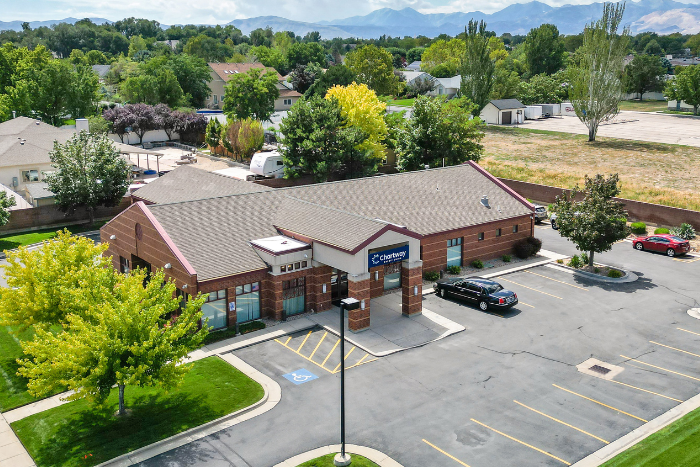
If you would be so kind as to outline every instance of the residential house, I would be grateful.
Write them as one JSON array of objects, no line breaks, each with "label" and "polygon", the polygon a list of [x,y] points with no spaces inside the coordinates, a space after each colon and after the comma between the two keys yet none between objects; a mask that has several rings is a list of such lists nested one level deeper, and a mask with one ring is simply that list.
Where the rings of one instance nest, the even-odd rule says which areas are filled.
[{"label": "residential house", "polygon": [[457,75],[449,78],[436,78],[436,84],[435,88],[431,94],[435,96],[439,96],[443,95],[450,99],[456,96],[460,89],[461,83],[461,75]]},{"label": "residential house", "polygon": [[212,93],[206,101],[206,107],[212,109],[222,109],[225,96],[225,85],[236,73],[246,73],[252,68],[257,68],[275,71],[277,73],[278,81],[277,86],[280,96],[275,100],[274,111],[281,111],[288,110],[301,96],[301,94],[289,88],[283,77],[272,68],[263,65],[259,63],[225,63],[211,62],[209,64],[212,80],[208,83]]},{"label": "residential house", "polygon": [[104,84],[106,76],[108,73],[111,67],[111,65],[92,65],[92,69],[95,74],[97,74],[100,84]]},{"label": "residential house", "polygon": [[480,119],[489,124],[494,124],[503,125],[523,123],[526,106],[516,99],[500,99],[498,100],[492,100],[485,106],[480,115]]},{"label": "residential house", "polygon": [[421,67],[421,61],[415,61],[404,67],[408,70],[413,71],[420,71]]}]

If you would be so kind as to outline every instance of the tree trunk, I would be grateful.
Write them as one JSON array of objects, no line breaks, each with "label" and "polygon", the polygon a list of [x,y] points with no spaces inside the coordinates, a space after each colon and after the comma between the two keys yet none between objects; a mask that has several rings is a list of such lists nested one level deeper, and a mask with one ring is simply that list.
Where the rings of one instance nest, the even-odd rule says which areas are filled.
[{"label": "tree trunk", "polygon": [[594,251],[590,251],[589,254],[589,261],[588,265],[591,267],[594,267],[594,256],[595,252]]},{"label": "tree trunk", "polygon": [[699,107],[698,105],[694,105],[694,112],[693,110],[694,115],[698,115],[698,111]]},{"label": "tree trunk", "polygon": [[94,207],[88,205],[87,210],[89,218],[89,225],[92,225],[94,222]]},{"label": "tree trunk", "polygon": [[121,416],[126,415],[126,412],[124,400],[124,393],[125,385],[118,385],[119,395],[119,406],[118,415]]},{"label": "tree trunk", "polygon": [[587,141],[591,142],[595,141],[596,133],[596,129],[594,126],[590,126],[592,127],[589,127],[589,140]]}]

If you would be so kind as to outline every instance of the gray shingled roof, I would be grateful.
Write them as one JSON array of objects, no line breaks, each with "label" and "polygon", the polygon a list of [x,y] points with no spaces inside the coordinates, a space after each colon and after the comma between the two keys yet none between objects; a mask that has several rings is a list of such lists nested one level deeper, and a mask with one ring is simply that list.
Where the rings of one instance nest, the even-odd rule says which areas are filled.
[{"label": "gray shingled roof", "polygon": [[92,69],[99,77],[100,78],[104,78],[107,74],[109,71],[111,67],[110,65],[92,65]]},{"label": "gray shingled roof", "polygon": [[56,195],[48,189],[48,184],[44,182],[39,182],[37,183],[30,183],[26,184],[25,189],[31,196],[35,200],[39,199],[50,198],[54,197]]},{"label": "gray shingled roof", "polygon": [[185,165],[177,168],[134,192],[134,197],[158,204],[188,201],[241,194],[262,192],[271,190],[271,188],[200,169]]},{"label": "gray shingled roof", "polygon": [[525,108],[526,106],[521,103],[518,99],[501,99],[497,100],[491,100],[490,103],[497,107],[500,110],[514,109]]},{"label": "gray shingled roof", "polygon": [[[50,164],[49,152],[53,149],[54,141],[64,143],[74,134],[74,130],[61,129],[42,122],[37,123],[35,119],[24,117],[19,117],[0,123],[0,167],[35,164]],[[20,144],[22,139],[26,140],[24,144]]]},{"label": "gray shingled roof", "polygon": [[[207,280],[267,267],[247,242],[253,240],[278,235],[276,227],[292,231],[350,251],[390,223],[400,225],[417,234],[425,235],[531,214],[531,209],[473,166],[467,164],[459,166],[298,187],[177,203],[153,205],[148,207],[198,274],[199,280]],[[480,202],[483,195],[488,196],[491,208],[487,208]]]}]

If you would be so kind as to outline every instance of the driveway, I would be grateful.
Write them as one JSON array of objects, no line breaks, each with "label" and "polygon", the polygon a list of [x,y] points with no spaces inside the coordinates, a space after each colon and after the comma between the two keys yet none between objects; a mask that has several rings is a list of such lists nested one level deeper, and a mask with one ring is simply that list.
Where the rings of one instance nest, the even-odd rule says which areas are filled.
[{"label": "driveway", "polygon": [[[598,135],[617,138],[653,142],[675,144],[700,147],[700,118],[679,115],[644,112],[623,111],[611,122],[603,124],[599,127]],[[519,125],[520,128],[545,130],[588,135],[588,128],[576,117],[567,117],[550,118],[539,120],[526,120],[524,124]]]},{"label": "driveway", "polygon": [[[505,275],[495,279],[518,293],[520,304],[503,315],[481,312],[474,307],[430,295],[423,298],[425,307],[467,327],[466,331],[427,345],[374,360],[357,349],[348,358],[347,389],[347,442],[376,448],[408,467],[467,465],[471,467],[565,465],[573,463],[697,394],[700,377],[700,323],[685,312],[700,301],[700,262],[684,262],[635,250],[625,241],[597,258],[601,262],[631,269],[641,277],[637,282],[612,286],[586,280],[556,268],[541,266]],[[227,466],[271,466],[298,453],[338,442],[338,410],[339,375],[334,372],[341,356],[332,347],[335,341],[317,330],[235,351],[236,355],[280,383],[283,399],[274,410],[237,426],[141,463],[142,467]],[[592,357],[623,370],[610,381],[593,372],[581,373],[576,366]],[[549,250],[566,253],[576,252],[572,245],[545,225],[536,230]],[[298,385],[282,376],[306,370],[319,377]]]}]

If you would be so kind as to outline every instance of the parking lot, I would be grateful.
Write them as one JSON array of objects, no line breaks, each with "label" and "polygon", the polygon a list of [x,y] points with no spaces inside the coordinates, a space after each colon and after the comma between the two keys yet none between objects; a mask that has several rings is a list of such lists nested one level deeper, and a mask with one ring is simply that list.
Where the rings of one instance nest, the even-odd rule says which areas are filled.
[{"label": "parking lot", "polygon": [[[377,359],[346,343],[347,387],[347,442],[376,448],[406,466],[513,466],[570,465],[697,394],[700,381],[700,321],[687,315],[688,308],[699,306],[700,261],[677,261],[662,255],[634,251],[628,242],[616,244],[612,251],[597,256],[598,261],[635,271],[640,278],[634,283],[610,285],[583,279],[553,265],[540,266],[504,275],[494,279],[517,293],[521,303],[505,313],[482,312],[474,306],[426,294],[423,306],[467,327],[465,331],[425,346]],[[322,330],[313,330],[236,351],[236,355],[279,382],[283,399],[275,409],[249,421],[139,464],[145,466],[227,465],[270,466],[300,452],[338,442],[338,364],[341,360],[336,338]],[[573,247],[548,227],[536,230],[548,249],[567,254],[574,253]],[[287,377],[303,369],[318,377],[298,384]]]}]

